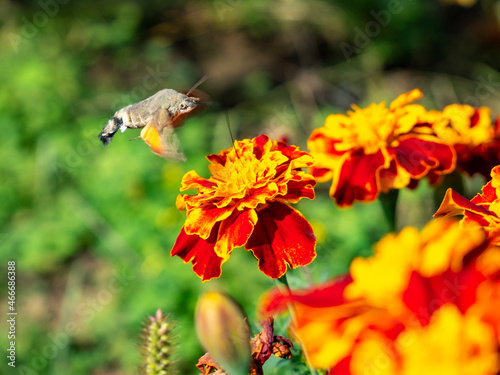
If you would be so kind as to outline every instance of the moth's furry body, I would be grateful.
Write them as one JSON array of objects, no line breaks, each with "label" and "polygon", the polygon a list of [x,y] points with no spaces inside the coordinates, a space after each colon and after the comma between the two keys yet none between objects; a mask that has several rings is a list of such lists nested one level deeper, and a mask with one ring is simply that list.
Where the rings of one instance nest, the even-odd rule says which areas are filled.
[{"label": "moth's furry body", "polygon": [[179,160],[185,160],[184,156],[180,150],[179,143],[174,133],[174,128],[181,126],[184,121],[189,115],[193,114],[195,109],[202,103],[199,98],[190,95],[192,90],[186,94],[178,92],[172,89],[164,89],[146,99],[118,110],[112,117],[98,136],[102,143],[106,146],[110,143],[114,135],[119,129],[123,132],[128,128],[133,129],[142,128],[140,137],[151,147],[153,151],[159,155],[170,159]]},{"label": "moth's furry body", "polygon": [[[158,111],[165,111],[167,115],[166,118],[172,122],[172,126],[177,127],[183,123],[176,123],[182,115],[191,111],[198,105],[197,98],[189,97],[172,89],[165,89],[160,91],[148,98],[118,110],[112,117],[99,135],[99,138],[106,147],[111,141],[113,136],[119,129],[123,132],[128,128],[132,129],[143,128],[153,120]],[[157,124],[161,126],[167,124]]]}]

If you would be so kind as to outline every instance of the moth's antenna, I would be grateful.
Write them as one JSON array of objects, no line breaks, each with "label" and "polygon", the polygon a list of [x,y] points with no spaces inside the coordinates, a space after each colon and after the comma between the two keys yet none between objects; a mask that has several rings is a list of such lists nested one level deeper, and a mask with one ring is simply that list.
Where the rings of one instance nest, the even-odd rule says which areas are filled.
[{"label": "moth's antenna", "polygon": [[208,74],[205,74],[186,94],[188,96],[189,96],[193,90],[194,90],[205,81],[209,78]]},{"label": "moth's antenna", "polygon": [[224,112],[226,119],[226,121],[230,135],[233,145],[234,145],[235,140],[230,126],[229,117],[227,110]]},{"label": "moth's antenna", "polygon": [[226,121],[230,135],[237,158],[242,162],[240,157],[238,153],[238,149],[237,149],[235,140],[230,126],[228,111],[227,110],[224,112],[226,119]]}]

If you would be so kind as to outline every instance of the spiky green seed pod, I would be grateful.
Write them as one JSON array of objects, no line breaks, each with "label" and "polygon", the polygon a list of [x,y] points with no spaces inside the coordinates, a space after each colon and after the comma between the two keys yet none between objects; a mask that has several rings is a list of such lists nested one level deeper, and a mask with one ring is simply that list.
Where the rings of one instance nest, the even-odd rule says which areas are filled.
[{"label": "spiky green seed pod", "polygon": [[172,356],[175,346],[173,346],[173,332],[172,334],[173,323],[169,321],[168,315],[164,316],[161,310],[158,309],[155,316],[148,318],[142,333],[142,341],[141,350],[143,358],[142,368],[142,375],[171,375],[175,373],[174,363]]}]

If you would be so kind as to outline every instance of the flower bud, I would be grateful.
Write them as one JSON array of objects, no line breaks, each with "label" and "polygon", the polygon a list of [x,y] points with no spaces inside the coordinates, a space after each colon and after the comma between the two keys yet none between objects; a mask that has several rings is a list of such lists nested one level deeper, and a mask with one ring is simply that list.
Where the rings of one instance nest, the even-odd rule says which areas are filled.
[{"label": "flower bud", "polygon": [[251,355],[249,339],[249,331],[242,312],[238,304],[229,296],[223,293],[215,292],[207,292],[199,298],[196,308],[195,317],[196,330],[200,342],[204,348],[223,369],[228,373],[232,375],[247,375],[248,373]]}]

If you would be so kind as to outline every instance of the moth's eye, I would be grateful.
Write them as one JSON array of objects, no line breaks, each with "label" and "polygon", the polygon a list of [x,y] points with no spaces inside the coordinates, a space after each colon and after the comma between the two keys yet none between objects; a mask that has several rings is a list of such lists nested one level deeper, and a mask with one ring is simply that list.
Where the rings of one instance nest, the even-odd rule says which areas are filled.
[{"label": "moth's eye", "polygon": [[182,110],[187,108],[187,105],[183,103],[180,104],[180,109],[182,109]]}]

